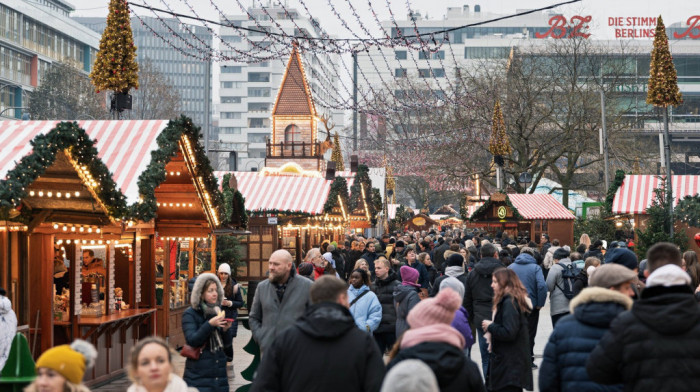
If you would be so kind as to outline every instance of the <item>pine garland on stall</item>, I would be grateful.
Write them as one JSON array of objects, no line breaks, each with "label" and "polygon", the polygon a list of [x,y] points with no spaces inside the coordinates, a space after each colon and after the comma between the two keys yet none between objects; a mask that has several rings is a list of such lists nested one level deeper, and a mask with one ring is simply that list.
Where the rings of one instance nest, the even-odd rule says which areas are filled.
[{"label": "pine garland on stall", "polygon": [[339,194],[347,212],[349,197],[347,184],[347,180],[344,178],[337,175],[331,185],[328,196],[323,209],[324,213],[331,213],[334,207],[340,207],[338,204],[338,198]]}]

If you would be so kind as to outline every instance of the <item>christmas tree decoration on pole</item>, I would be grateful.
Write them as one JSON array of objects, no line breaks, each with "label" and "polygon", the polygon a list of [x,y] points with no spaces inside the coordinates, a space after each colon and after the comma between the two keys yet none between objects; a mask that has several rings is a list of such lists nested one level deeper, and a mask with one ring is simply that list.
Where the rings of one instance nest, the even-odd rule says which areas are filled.
[{"label": "christmas tree decoration on pole", "polygon": [[500,102],[496,101],[494,108],[494,112],[492,122],[492,132],[489,143],[489,151],[494,157],[494,161],[497,165],[497,185],[498,189],[503,189],[503,181],[502,168],[504,164],[504,156],[511,154],[511,148],[506,131],[504,119],[500,106]]},{"label": "christmas tree decoration on pole", "polygon": [[661,15],[657,19],[657,23],[651,56],[650,71],[646,103],[662,108],[664,123],[664,144],[665,160],[664,164],[667,173],[666,184],[666,197],[670,206],[669,210],[670,220],[669,234],[673,236],[674,227],[673,210],[673,187],[671,166],[670,135],[669,131],[668,110],[668,105],[679,106],[683,101],[677,82],[677,75],[670,50],[664,24]]},{"label": "christmas tree decoration on pole", "polygon": [[110,0],[109,9],[105,29],[101,37],[99,49],[90,77],[98,92],[109,90],[113,91],[111,106],[111,111],[119,114],[122,110],[131,110],[131,97],[129,93],[130,88],[139,88],[138,77],[138,65],[136,61],[136,47],[134,43],[127,0]]},{"label": "christmas tree decoration on pole", "polygon": [[338,134],[336,130],[334,137],[333,145],[333,149],[331,157],[331,161],[336,162],[336,171],[345,171],[344,162],[340,146]]}]

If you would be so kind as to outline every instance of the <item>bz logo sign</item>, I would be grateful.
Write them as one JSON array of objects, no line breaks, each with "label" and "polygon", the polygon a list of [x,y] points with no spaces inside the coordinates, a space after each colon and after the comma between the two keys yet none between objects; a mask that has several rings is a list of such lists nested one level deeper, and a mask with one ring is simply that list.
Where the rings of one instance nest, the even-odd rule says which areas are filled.
[{"label": "bz logo sign", "polygon": [[567,24],[567,18],[561,15],[557,15],[550,18],[548,25],[552,26],[544,33],[535,33],[536,38],[544,38],[551,37],[556,39],[567,38],[574,38],[578,37],[587,38],[591,35],[584,32],[588,30],[588,23],[592,20],[592,16],[581,16],[577,15],[570,18],[570,24]]}]

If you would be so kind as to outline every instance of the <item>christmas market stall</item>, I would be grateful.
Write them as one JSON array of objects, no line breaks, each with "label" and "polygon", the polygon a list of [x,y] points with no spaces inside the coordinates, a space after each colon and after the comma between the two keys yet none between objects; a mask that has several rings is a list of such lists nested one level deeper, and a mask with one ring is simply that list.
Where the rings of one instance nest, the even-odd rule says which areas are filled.
[{"label": "christmas market stall", "polygon": [[[629,228],[644,230],[648,217],[646,211],[652,204],[655,197],[654,190],[664,188],[664,177],[653,175],[625,175],[615,193],[612,205],[612,212],[618,228],[631,227]],[[700,176],[694,175],[672,175],[674,207],[683,198],[700,194]],[[687,248],[700,252],[699,248],[693,239],[699,229],[676,222],[676,227],[685,231],[689,240]],[[634,241],[637,242],[636,229],[634,235]]]},{"label": "christmas market stall", "polygon": [[479,228],[488,232],[493,237],[499,232],[507,232],[511,237],[522,238],[539,243],[541,234],[545,233],[549,235],[551,239],[558,239],[562,245],[574,246],[573,229],[575,216],[551,195],[547,194],[514,194],[494,193],[484,204],[474,211],[469,218],[471,222],[468,226]]},{"label": "christmas market stall", "polygon": [[419,213],[408,220],[404,224],[404,230],[421,231],[426,231],[435,228],[439,227],[439,221],[433,220],[430,216],[423,213]]}]

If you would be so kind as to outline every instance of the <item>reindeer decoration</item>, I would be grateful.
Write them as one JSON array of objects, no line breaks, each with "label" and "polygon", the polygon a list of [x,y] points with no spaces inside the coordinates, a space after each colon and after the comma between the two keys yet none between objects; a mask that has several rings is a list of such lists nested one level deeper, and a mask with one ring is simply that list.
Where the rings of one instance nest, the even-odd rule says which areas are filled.
[{"label": "reindeer decoration", "polygon": [[333,148],[333,143],[330,136],[331,135],[331,131],[336,125],[331,121],[329,116],[325,115],[320,116],[320,120],[323,124],[326,130],[326,136],[327,134],[326,140],[320,143],[320,155],[323,156],[325,152]]}]

